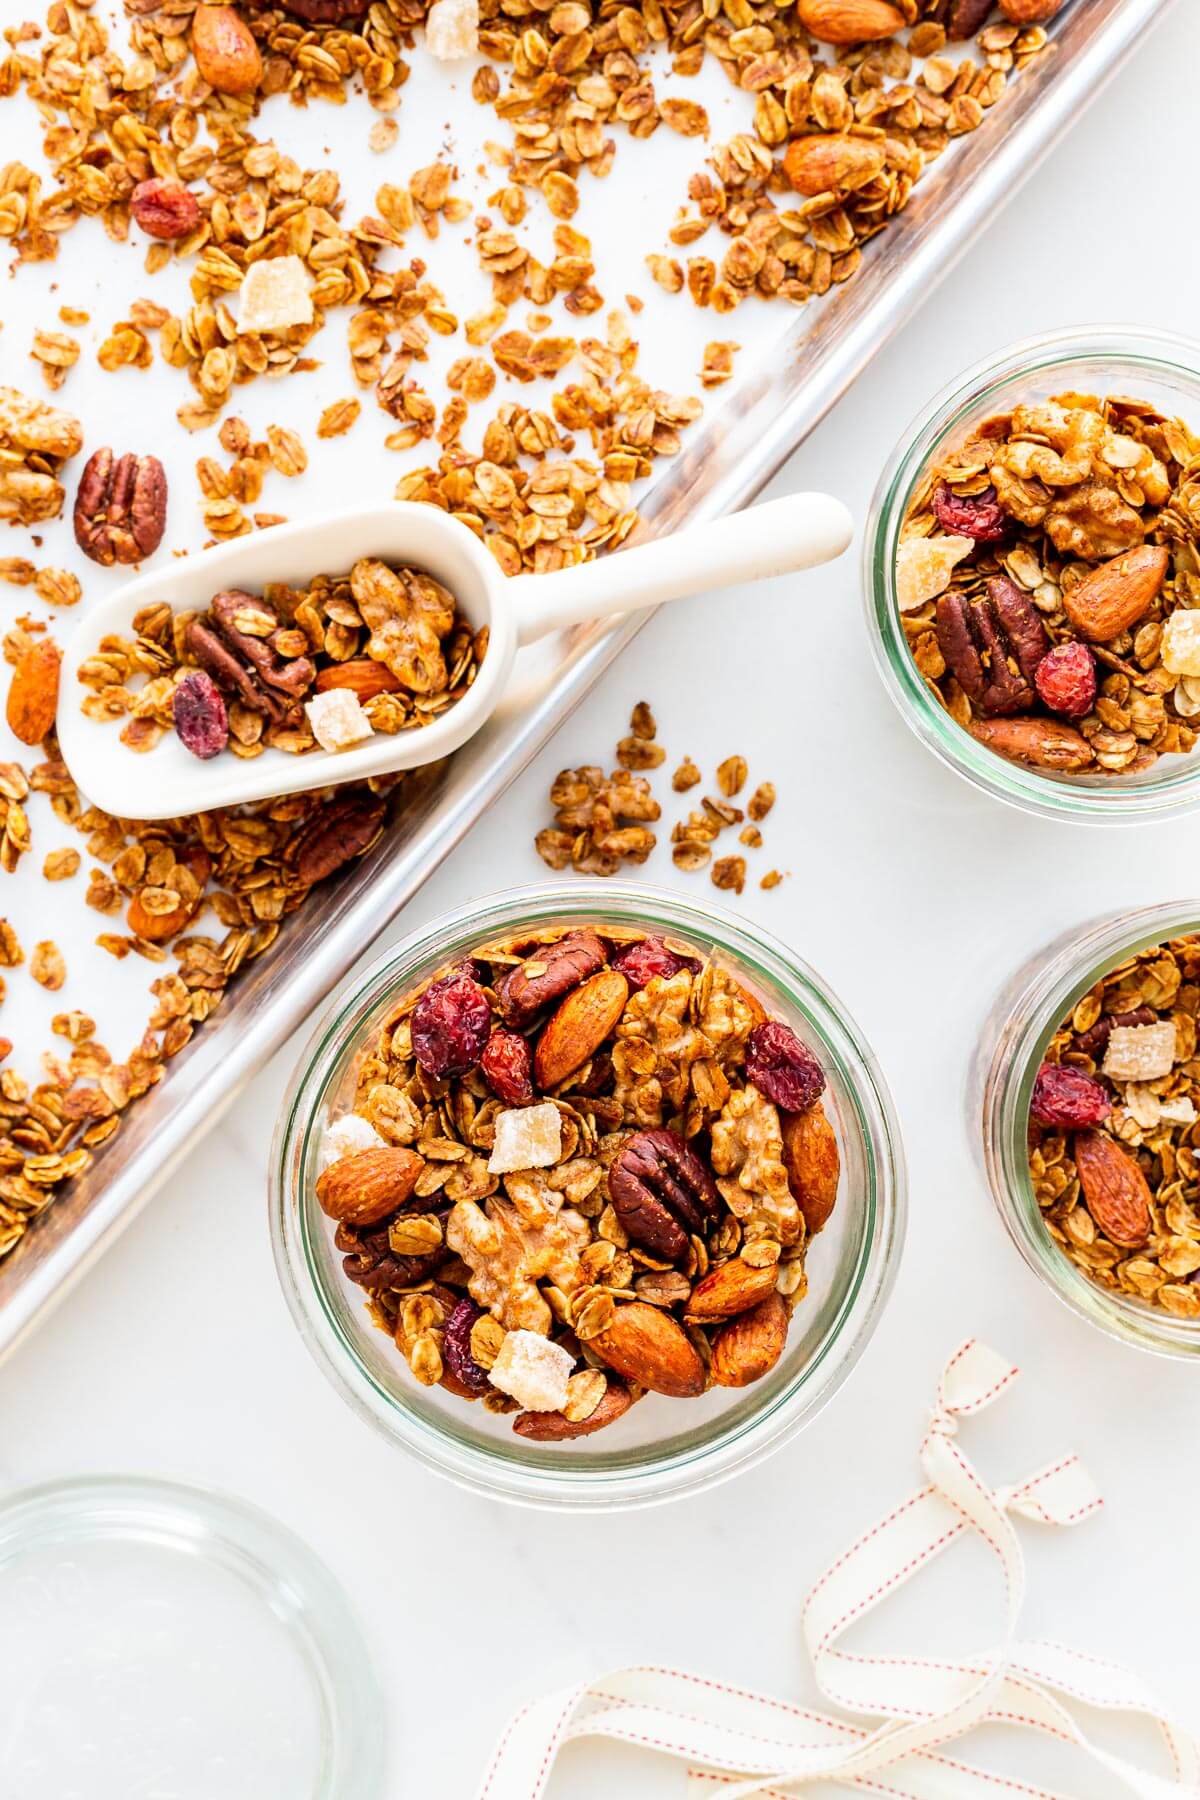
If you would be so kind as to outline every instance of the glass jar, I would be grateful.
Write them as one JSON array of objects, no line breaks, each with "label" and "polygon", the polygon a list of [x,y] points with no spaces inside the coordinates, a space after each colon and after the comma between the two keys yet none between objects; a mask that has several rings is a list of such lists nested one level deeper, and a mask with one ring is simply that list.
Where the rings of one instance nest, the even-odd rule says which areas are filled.
[{"label": "glass jar", "polygon": [[1096,981],[1131,955],[1168,940],[1200,932],[1200,899],[1112,914],[1066,932],[1027,961],[1001,990],[981,1032],[968,1086],[968,1126],[987,1184],[1006,1230],[1030,1267],[1077,1315],[1124,1342],[1179,1359],[1200,1358],[1200,1321],[1175,1317],[1151,1305],[1101,1287],[1070,1261],[1045,1227],[1029,1174],[1027,1133],[1032,1085],[1054,1032]]},{"label": "glass jar", "polygon": [[[859,1356],[877,1323],[896,1271],[905,1221],[905,1168],[894,1106],[872,1054],[830,990],[808,965],[755,925],[664,891],[618,882],[575,882],[522,888],[468,904],[388,949],[327,1011],[303,1052],[283,1104],[272,1157],[271,1224],[277,1268],[295,1321],[321,1368],[361,1415],[425,1465],[479,1493],[556,1509],[620,1509],[655,1502],[704,1488],[753,1464],[796,1434],[834,1393]],[[314,1198],[318,1148],[325,1125],[351,1105],[360,1057],[399,997],[479,944],[556,924],[665,933],[722,962],[774,1014],[790,1022],[813,1048],[827,1073],[826,1109],[841,1142],[842,1178],[837,1207],[808,1255],[809,1294],[796,1308],[784,1355],[769,1375],[744,1390],[716,1388],[696,1400],[678,1401],[651,1394],[605,1431],[564,1444],[537,1444],[514,1435],[510,1419],[416,1382],[389,1337],[369,1321],[362,1293],[342,1274],[331,1227]]]},{"label": "glass jar", "polygon": [[864,538],[864,598],[872,653],[887,691],[914,733],[940,760],[979,789],[1007,803],[1046,817],[1093,823],[1115,823],[1169,817],[1200,805],[1200,752],[1161,757],[1148,769],[1132,775],[1055,775],[1020,766],[978,742],[948,714],[924,681],[910,652],[896,599],[895,566],[900,530],[914,490],[932,459],[968,440],[982,419],[1058,393],[1119,394],[1148,402],[1200,432],[1200,345],[1167,333],[1128,328],[1076,328],[1026,340],[973,367],[938,394],[911,425],[884,470],[874,494]]}]

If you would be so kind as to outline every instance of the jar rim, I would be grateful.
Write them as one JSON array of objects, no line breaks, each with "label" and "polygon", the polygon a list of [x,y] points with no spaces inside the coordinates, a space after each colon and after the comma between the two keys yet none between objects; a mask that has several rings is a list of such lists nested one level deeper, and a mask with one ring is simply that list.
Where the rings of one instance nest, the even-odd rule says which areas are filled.
[{"label": "jar rim", "polygon": [[1145,371],[1148,377],[1189,386],[1194,392],[1200,431],[1200,342],[1165,330],[1118,325],[1070,327],[1026,338],[982,359],[947,383],[910,422],[879,477],[863,537],[862,589],[869,645],[883,685],[909,728],[944,765],[993,798],[1040,816],[1091,824],[1127,824],[1176,816],[1200,806],[1200,751],[1159,760],[1179,765],[1120,783],[1111,776],[1055,776],[1022,767],[973,739],[935,699],[917,668],[904,633],[895,592],[895,561],[900,529],[914,487],[936,451],[966,422],[987,412],[989,397],[1023,374],[1031,379],[1085,360]]},{"label": "jar rim", "polygon": [[[671,890],[620,881],[583,882],[520,886],[469,903],[430,922],[381,954],[327,1009],[299,1057],[281,1109],[271,1159],[270,1223],[276,1266],[293,1317],[323,1372],[361,1415],[420,1461],[467,1488],[494,1497],[552,1509],[589,1510],[654,1504],[713,1485],[768,1455],[815,1415],[849,1373],[875,1328],[894,1283],[906,1223],[906,1174],[898,1117],[878,1064],[854,1022],[815,970],[766,931],[708,903],[700,906]],[[854,1253],[853,1275],[815,1352],[772,1398],[732,1422],[712,1421],[667,1455],[653,1445],[585,1465],[573,1460],[531,1459],[538,1446],[487,1446],[421,1418],[374,1378],[334,1316],[310,1248],[305,1193],[323,1094],[361,1022],[415,977],[502,932],[589,919],[669,931],[707,944],[784,994],[806,1023],[837,1082],[843,1131],[854,1127],[865,1173],[860,1240]]]},{"label": "jar rim", "polygon": [[1179,937],[1200,934],[1199,898],[1158,904],[1116,914],[1106,914],[1064,933],[1034,956],[1005,990],[1001,1000],[1007,1015],[983,1078],[981,1119],[985,1169],[992,1200],[1008,1234],[1025,1261],[1064,1305],[1095,1328],[1144,1350],[1179,1360],[1200,1359],[1200,1319],[1188,1320],[1102,1287],[1071,1262],[1047,1231],[1028,1171],[1028,1122],[1033,1083],[1053,1033],[1099,978],[1134,954]]}]

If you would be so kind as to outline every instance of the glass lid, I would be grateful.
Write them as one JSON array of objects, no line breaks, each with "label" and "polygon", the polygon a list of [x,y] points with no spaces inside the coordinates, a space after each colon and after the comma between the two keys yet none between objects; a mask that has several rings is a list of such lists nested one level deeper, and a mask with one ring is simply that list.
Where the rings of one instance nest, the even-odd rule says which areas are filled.
[{"label": "glass lid", "polygon": [[302,1800],[378,1800],[383,1776],[383,1710],[360,1631],[335,1580],[301,1540],[258,1509],[207,1490],[136,1478],[105,1477],[46,1484],[0,1500],[0,1789],[6,1800]]}]

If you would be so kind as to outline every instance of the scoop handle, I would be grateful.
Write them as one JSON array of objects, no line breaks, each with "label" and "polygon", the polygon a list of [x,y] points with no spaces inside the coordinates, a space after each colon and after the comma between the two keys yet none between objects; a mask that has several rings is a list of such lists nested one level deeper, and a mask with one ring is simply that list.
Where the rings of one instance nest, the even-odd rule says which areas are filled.
[{"label": "scoop handle", "polygon": [[723,586],[806,569],[834,559],[848,547],[854,526],[847,507],[833,496],[812,492],[785,496],[595,561],[548,574],[511,577],[504,590],[514,606],[520,644],[531,643],[554,631],[592,619],[615,618],[643,608],[683,598]]}]

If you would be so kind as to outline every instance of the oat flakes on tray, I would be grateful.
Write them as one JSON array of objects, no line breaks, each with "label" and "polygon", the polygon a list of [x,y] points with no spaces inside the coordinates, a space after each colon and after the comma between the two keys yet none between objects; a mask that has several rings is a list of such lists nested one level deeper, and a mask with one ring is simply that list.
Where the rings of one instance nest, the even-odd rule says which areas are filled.
[{"label": "oat flakes on tray", "polygon": [[[623,542],[636,521],[636,483],[672,454],[738,352],[705,315],[772,295],[797,305],[854,275],[863,245],[904,204],[923,165],[976,125],[1012,75],[1043,50],[1049,6],[1010,0],[1004,12],[961,1],[869,3],[871,32],[916,24],[908,48],[889,35],[847,46],[847,12],[861,34],[863,0],[784,14],[740,0],[704,21],[696,8],[556,6],[535,28],[484,0],[475,63],[461,64],[496,153],[483,182],[405,143],[403,81],[422,56],[424,7],[399,1],[294,0],[288,7],[124,0],[111,25],[97,8],[54,0],[41,17],[6,25],[0,75],[6,144],[30,146],[0,168],[0,230],[17,267],[53,260],[61,305],[30,332],[23,392],[0,396],[0,520],[39,527],[0,561],[23,609],[4,642],[10,666],[61,632],[61,613],[107,577],[81,563],[57,519],[79,494],[79,453],[99,450],[94,421],[112,410],[97,382],[163,411],[153,441],[115,447],[136,472],[161,459],[172,486],[161,494],[162,554],[268,527],[283,518],[281,482],[302,478],[312,446],[344,430],[352,447],[382,410],[381,490],[446,506],[482,534],[505,570],[553,568]],[[87,808],[68,781],[52,740],[5,744],[4,907],[28,959],[10,974],[5,1020],[17,1017],[16,996],[46,993],[28,975],[48,894],[67,950],[62,1033],[70,1055],[34,1066],[51,1020],[32,1022],[0,1072],[0,1250],[11,1248],[68,1175],[85,1163],[249,959],[270,947],[281,917],[378,834],[397,784],[268,804],[253,813],[128,830]],[[678,215],[611,280],[580,224],[603,191],[592,183],[662,126],[654,173],[677,184]],[[102,1053],[86,1021],[115,969],[127,1019],[133,968],[161,968],[145,1040]],[[310,153],[316,109],[292,111],[294,101],[348,100],[336,117],[342,151],[357,116],[382,178],[352,197],[343,171]],[[634,318],[674,292],[696,329],[668,391],[657,367],[639,370]],[[363,400],[302,399],[333,351],[318,336],[335,314]],[[41,445],[37,384],[77,405],[87,430]],[[472,8],[441,2],[430,29],[442,54],[471,49]],[[131,547],[105,533],[85,489],[80,544],[118,562]],[[192,502],[173,422],[200,436]],[[95,246],[103,245],[104,286],[94,283]],[[443,247],[460,266],[433,277]],[[677,324],[661,352],[690,341]]]}]

